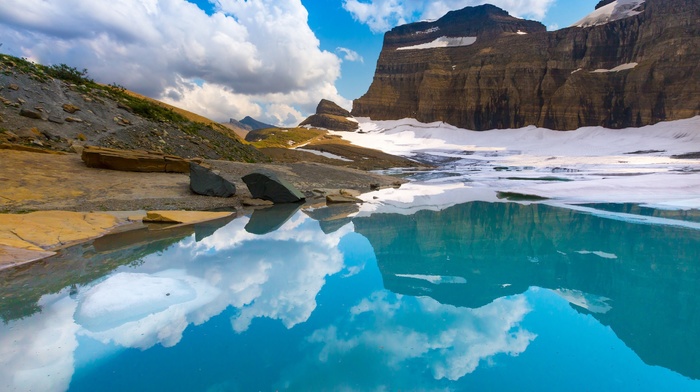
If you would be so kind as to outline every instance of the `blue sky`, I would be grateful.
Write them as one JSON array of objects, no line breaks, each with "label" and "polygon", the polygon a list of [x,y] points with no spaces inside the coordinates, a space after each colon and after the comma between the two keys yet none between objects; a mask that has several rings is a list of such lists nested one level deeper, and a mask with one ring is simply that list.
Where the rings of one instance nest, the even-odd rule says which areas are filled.
[{"label": "blue sky", "polygon": [[[314,111],[320,98],[330,99],[347,108],[351,107],[353,100],[366,92],[371,82],[385,31],[397,25],[424,19],[437,19],[449,10],[486,3],[482,0],[131,0],[98,1],[90,0],[1,0],[0,5],[0,34],[3,52],[46,64],[64,64],[88,69],[91,77],[105,83],[118,83],[130,89],[221,121],[248,115],[265,122],[289,126],[297,124]],[[551,29],[569,26],[593,10],[597,0],[488,0],[517,16],[540,21]]]}]

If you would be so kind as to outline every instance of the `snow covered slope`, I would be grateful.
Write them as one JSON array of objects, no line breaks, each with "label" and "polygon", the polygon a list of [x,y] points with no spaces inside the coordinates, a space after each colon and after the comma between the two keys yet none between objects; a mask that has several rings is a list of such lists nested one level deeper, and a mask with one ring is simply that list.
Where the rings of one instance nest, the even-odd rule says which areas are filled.
[{"label": "snow covered slope", "polygon": [[602,202],[651,204],[668,208],[700,208],[700,158],[693,157],[700,154],[700,116],[685,120],[660,123],[646,127],[615,130],[598,127],[588,127],[566,132],[534,127],[476,132],[457,128],[441,122],[427,124],[411,119],[392,121],[375,121],[360,118],[361,133],[336,133],[356,145],[379,149],[389,153],[406,156],[433,165],[437,168],[428,172],[395,171],[409,176],[414,181],[396,190],[384,190],[366,195],[365,211],[384,211],[388,204],[406,212],[418,209],[442,209],[458,203],[474,200],[497,201],[497,192],[537,196],[549,199],[547,203],[569,204]]},{"label": "snow covered slope", "polygon": [[575,23],[572,27],[588,27],[605,24],[617,20],[637,15],[637,14],[641,13],[640,7],[646,0],[617,0],[596,10],[579,21]]}]

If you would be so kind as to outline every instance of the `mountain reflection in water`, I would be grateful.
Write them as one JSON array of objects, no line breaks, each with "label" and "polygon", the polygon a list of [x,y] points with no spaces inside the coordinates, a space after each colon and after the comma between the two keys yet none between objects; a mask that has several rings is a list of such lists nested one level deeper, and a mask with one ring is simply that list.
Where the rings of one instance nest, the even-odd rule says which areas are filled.
[{"label": "mountain reflection in water", "polygon": [[[0,375],[0,390],[199,390],[332,390],[509,388],[547,385],[550,369],[558,366],[561,387],[580,389],[699,388],[700,356],[694,349],[700,342],[700,231],[668,225],[635,224],[546,205],[472,202],[437,211],[421,211],[413,215],[377,214],[361,218],[347,217],[356,210],[340,208],[295,212],[297,207],[194,227],[110,237],[67,250],[57,257],[22,269],[0,272]],[[623,366],[614,378],[601,374],[595,385],[585,373],[601,373]],[[553,359],[569,346],[570,359]],[[613,350],[591,358],[597,350]]]},{"label": "mountain reflection in water", "polygon": [[[700,231],[669,226],[633,224],[540,204],[490,203],[475,202],[455,206],[439,212],[422,211],[410,216],[387,214],[355,219],[355,231],[368,238],[374,249],[386,288],[394,292],[414,296],[427,295],[442,303],[472,308],[483,306],[500,297],[523,293],[533,286],[556,290],[582,312],[589,312],[602,323],[608,326],[648,364],[663,366],[695,379],[700,377],[700,330]],[[438,285],[402,276],[407,274],[460,276],[466,279],[466,285]]]}]

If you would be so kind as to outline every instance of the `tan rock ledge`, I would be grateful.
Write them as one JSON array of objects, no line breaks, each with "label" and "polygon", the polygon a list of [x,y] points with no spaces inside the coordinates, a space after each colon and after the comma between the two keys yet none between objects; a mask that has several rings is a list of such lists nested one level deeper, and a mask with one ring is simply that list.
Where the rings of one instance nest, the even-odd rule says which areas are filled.
[{"label": "tan rock ledge", "polygon": [[127,217],[124,213],[94,213],[59,211],[41,211],[25,214],[0,214],[0,269],[10,268],[55,255],[55,250],[97,238],[113,232],[118,225],[133,221],[168,223],[172,224],[166,228],[185,226],[230,217],[236,213],[232,212],[165,211],[150,211],[144,216],[137,216],[132,214]]},{"label": "tan rock ledge", "polygon": [[52,255],[53,253],[47,251],[101,236],[105,234],[120,223],[118,217],[105,213],[90,213],[59,211],[39,211],[26,214],[0,214],[0,269],[23,262],[31,261]]}]

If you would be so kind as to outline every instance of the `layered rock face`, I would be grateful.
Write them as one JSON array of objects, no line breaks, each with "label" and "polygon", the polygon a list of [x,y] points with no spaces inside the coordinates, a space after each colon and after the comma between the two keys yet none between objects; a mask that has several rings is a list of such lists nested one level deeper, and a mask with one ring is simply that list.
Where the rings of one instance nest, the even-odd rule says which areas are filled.
[{"label": "layered rock face", "polygon": [[310,116],[299,125],[300,127],[308,125],[314,127],[334,130],[339,131],[347,131],[352,132],[358,129],[359,126],[357,122],[349,119],[352,114],[332,101],[322,99],[319,103],[315,114]]},{"label": "layered rock face", "polygon": [[397,27],[386,34],[373,82],[368,92],[354,102],[353,115],[377,120],[410,117],[426,122],[443,121],[464,128],[476,130],[515,128],[531,125],[569,131],[584,126],[603,126],[611,128],[636,127],[667,120],[688,118],[700,113],[700,3],[693,0],[646,0],[637,13],[622,19],[590,27],[573,27],[548,33],[540,23],[516,19],[496,7],[487,5],[451,12],[436,22],[423,22]]}]

